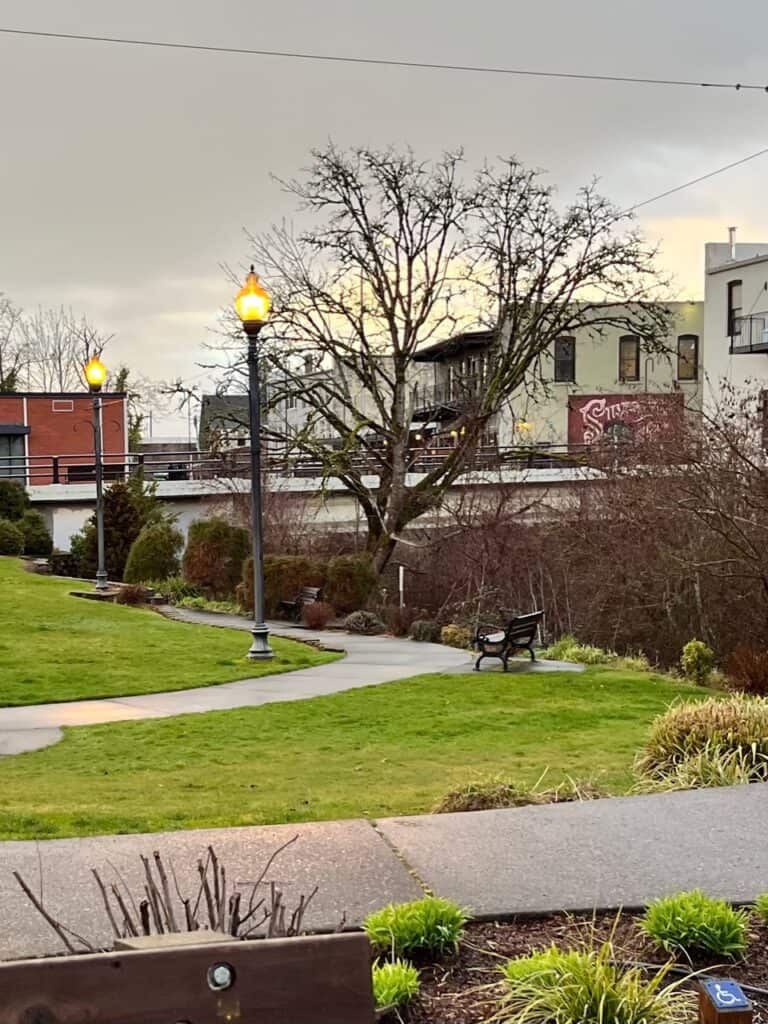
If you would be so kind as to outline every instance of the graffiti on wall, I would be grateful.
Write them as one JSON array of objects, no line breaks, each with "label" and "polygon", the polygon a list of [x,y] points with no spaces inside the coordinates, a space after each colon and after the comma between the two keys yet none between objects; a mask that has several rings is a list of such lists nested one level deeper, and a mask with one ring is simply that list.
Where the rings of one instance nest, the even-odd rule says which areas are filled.
[{"label": "graffiti on wall", "polygon": [[683,396],[679,394],[655,395],[621,395],[600,395],[572,396],[569,400],[569,418],[568,429],[569,443],[595,444],[603,438],[634,438],[645,440],[660,436],[674,425],[679,425],[683,415]]}]

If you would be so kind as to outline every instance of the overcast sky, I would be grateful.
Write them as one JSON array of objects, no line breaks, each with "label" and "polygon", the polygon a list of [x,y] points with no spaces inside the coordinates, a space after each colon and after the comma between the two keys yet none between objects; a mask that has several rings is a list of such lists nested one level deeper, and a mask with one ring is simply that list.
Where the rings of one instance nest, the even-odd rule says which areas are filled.
[{"label": "overcast sky", "polygon": [[[331,138],[340,144],[410,144],[424,157],[463,144],[471,162],[513,152],[525,163],[546,168],[565,195],[596,174],[605,193],[622,205],[632,204],[768,145],[768,94],[540,80],[451,72],[345,65],[0,36],[0,290],[25,307],[65,304],[116,336],[111,355],[153,378],[179,376],[206,388],[198,363],[206,332],[232,291],[218,265],[244,263],[249,255],[242,228],[259,231],[292,211],[269,172],[287,177],[302,168],[310,148]],[[471,3],[448,0],[285,0],[267,5],[256,0],[36,0],[2,0],[0,27],[128,36],[222,45],[611,74],[768,83],[768,4],[763,0],[646,0],[641,4],[609,0],[475,0]],[[663,240],[665,266],[676,274],[681,297],[701,297],[704,241],[727,239],[727,225],[737,224],[742,242],[768,238],[767,157],[643,209],[638,220],[651,237]],[[169,419],[156,433],[178,426]]]}]

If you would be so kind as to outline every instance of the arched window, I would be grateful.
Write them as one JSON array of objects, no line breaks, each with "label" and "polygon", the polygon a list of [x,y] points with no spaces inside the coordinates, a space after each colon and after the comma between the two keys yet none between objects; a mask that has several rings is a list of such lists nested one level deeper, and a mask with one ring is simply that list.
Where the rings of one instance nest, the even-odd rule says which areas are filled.
[{"label": "arched window", "polygon": [[699,336],[692,334],[685,334],[678,337],[677,344],[677,380],[682,381],[696,381],[698,377],[698,362]]},{"label": "arched window", "polygon": [[640,338],[635,335],[626,335],[619,338],[619,381],[624,382],[640,381]]}]

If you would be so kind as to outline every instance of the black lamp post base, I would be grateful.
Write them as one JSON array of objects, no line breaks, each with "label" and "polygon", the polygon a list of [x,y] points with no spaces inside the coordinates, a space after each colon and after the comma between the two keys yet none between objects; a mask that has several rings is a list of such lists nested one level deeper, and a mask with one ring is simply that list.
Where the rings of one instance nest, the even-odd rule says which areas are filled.
[{"label": "black lamp post base", "polygon": [[108,577],[106,571],[97,571],[95,586],[97,591],[103,591],[109,589]]},{"label": "black lamp post base", "polygon": [[274,657],[274,652],[270,646],[268,641],[269,633],[268,627],[264,623],[254,625],[251,631],[253,639],[252,644],[248,652],[248,660],[266,660]]}]

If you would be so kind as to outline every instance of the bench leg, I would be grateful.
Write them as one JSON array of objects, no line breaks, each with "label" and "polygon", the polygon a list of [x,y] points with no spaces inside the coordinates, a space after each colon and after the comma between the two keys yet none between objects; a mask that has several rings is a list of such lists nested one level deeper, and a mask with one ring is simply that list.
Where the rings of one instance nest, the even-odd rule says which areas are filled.
[{"label": "bench leg", "polygon": [[530,654],[531,662],[536,662],[536,659],[534,651],[532,646],[529,646],[526,648]]},{"label": "bench leg", "polygon": [[477,659],[474,666],[474,671],[479,671],[481,662],[486,655],[481,653],[479,657]]}]

